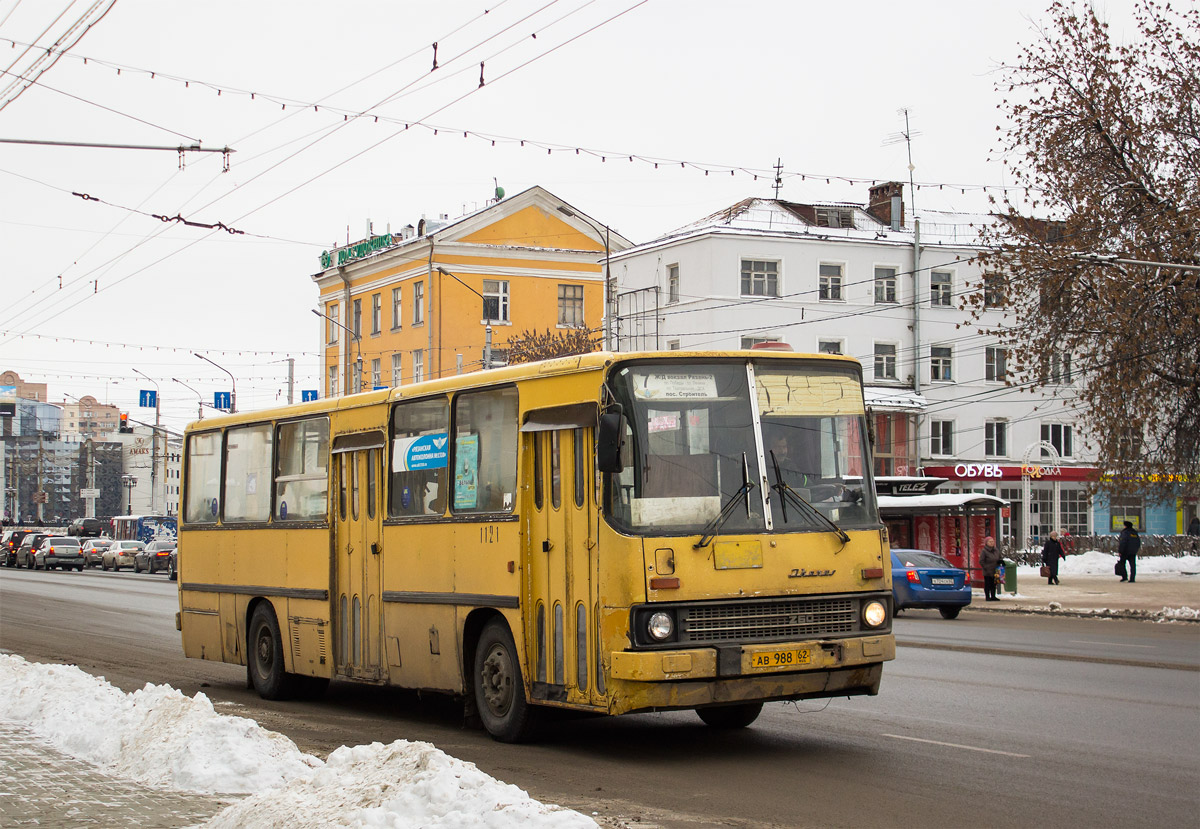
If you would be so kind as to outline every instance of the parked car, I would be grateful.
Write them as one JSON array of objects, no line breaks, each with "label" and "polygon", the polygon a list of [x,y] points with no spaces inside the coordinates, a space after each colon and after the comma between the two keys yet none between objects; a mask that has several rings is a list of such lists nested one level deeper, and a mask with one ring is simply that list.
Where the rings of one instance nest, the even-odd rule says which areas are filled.
[{"label": "parked car", "polygon": [[37,532],[28,532],[21,540],[15,555],[15,566],[33,569],[34,565],[34,557],[33,555],[36,544],[46,537],[49,533]]},{"label": "parked car", "polygon": [[84,562],[80,541],[77,537],[67,536],[48,535],[37,544],[34,553],[34,569],[41,569],[50,570],[54,568],[84,570]]},{"label": "parked car", "polygon": [[134,570],[139,573],[144,570],[149,573],[154,573],[160,570],[167,570],[170,553],[175,550],[176,545],[175,541],[164,541],[160,540],[151,542],[134,555]]},{"label": "parked car", "polygon": [[129,540],[114,541],[102,554],[101,569],[118,571],[123,567],[135,567],[135,554],[139,551],[144,550],[145,546],[144,542]]},{"label": "parked car", "polygon": [[170,552],[168,562],[168,579],[172,581],[176,581],[178,576],[177,563],[177,549],[172,549]]},{"label": "parked car", "polygon": [[17,529],[8,531],[3,536],[2,546],[3,564],[7,567],[17,567],[17,552],[25,536],[32,534],[32,530]]},{"label": "parked car", "polygon": [[891,550],[894,613],[909,608],[937,608],[944,619],[953,619],[958,616],[962,608],[970,604],[972,595],[970,586],[966,582],[966,573],[933,551],[900,548]]},{"label": "parked car", "polygon": [[99,538],[97,539],[88,539],[84,540],[81,547],[85,560],[85,567],[91,567],[97,565],[102,564],[102,552],[112,544],[112,539],[106,538]]}]

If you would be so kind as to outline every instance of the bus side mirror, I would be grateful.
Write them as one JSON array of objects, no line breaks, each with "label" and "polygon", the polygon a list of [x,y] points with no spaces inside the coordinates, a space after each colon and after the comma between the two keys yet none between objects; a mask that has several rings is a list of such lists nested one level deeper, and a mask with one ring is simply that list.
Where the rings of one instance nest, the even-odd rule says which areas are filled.
[{"label": "bus side mirror", "polygon": [[625,419],[623,415],[616,412],[600,414],[596,448],[597,454],[597,467],[601,472],[610,473],[618,473],[622,471],[621,450],[625,432]]}]

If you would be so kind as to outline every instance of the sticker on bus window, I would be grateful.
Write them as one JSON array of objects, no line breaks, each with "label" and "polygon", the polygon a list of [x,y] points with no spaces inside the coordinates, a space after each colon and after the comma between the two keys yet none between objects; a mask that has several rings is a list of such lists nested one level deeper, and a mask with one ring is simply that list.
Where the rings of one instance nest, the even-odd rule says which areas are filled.
[{"label": "sticker on bus window", "polygon": [[393,445],[393,470],[397,472],[416,471],[446,468],[448,464],[449,453],[448,448],[448,433],[441,432],[406,438],[396,438]]},{"label": "sticker on bus window", "polygon": [[646,373],[634,372],[633,383],[635,397],[640,400],[661,400],[712,399],[717,397],[716,378],[714,374],[683,372],[656,372]]},{"label": "sticker on bus window", "polygon": [[454,509],[473,509],[477,507],[478,499],[478,465],[479,437],[475,433],[456,437],[456,453],[454,503]]}]

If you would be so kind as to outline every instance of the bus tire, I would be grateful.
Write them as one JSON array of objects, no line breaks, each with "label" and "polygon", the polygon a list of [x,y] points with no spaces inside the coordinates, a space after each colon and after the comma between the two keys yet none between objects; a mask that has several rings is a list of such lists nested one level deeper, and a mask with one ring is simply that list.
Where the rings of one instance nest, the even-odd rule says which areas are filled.
[{"label": "bus tire", "polygon": [[734,729],[747,727],[757,719],[763,707],[763,703],[759,702],[696,709],[696,713],[705,724],[713,728],[728,729]]},{"label": "bus tire", "polygon": [[285,671],[281,634],[273,609],[269,602],[262,602],[255,609],[251,618],[248,639],[248,657],[251,682],[257,693],[265,699],[277,700],[289,698],[294,691],[296,677]]},{"label": "bus tire", "polygon": [[512,743],[525,741],[533,735],[536,717],[525,696],[524,685],[513,637],[504,621],[495,617],[485,625],[476,646],[474,659],[473,686],[476,708],[485,729],[496,741]]}]

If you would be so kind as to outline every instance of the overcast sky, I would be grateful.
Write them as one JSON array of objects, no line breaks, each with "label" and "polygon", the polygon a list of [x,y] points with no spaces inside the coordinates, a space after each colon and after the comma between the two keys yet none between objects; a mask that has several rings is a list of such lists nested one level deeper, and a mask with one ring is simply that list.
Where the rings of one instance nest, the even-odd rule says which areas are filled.
[{"label": "overcast sky", "polygon": [[[286,399],[286,357],[296,358],[296,389],[318,388],[314,274],[321,250],[389,228],[478,209],[494,194],[493,178],[511,195],[538,184],[639,243],[752,195],[771,196],[775,160],[785,168],[782,198],[799,201],[866,200],[867,179],[908,179],[902,107],[910,111],[915,181],[959,186],[918,190],[918,207],[986,210],[985,186],[1010,183],[996,156],[997,66],[1016,60],[1047,0],[817,3],[690,0],[448,0],[444,2],[270,2],[119,0],[96,22],[112,0],[0,0],[0,139],[233,148],[226,173],[219,154],[177,152],[0,144],[0,367],[49,385],[51,401],[90,393],[152,421],[153,413],[136,409],[141,370],[159,383],[166,422],[177,428],[196,415],[198,396],[229,389],[228,376],[191,353],[200,350],[236,376],[239,409],[261,408]],[[29,74],[45,70],[29,88],[15,75],[35,65],[30,45],[72,44],[89,21],[94,24],[56,63],[44,58]],[[1128,29],[1131,0],[1098,2],[1119,40]],[[242,234],[160,221],[155,215],[232,228]]]}]

